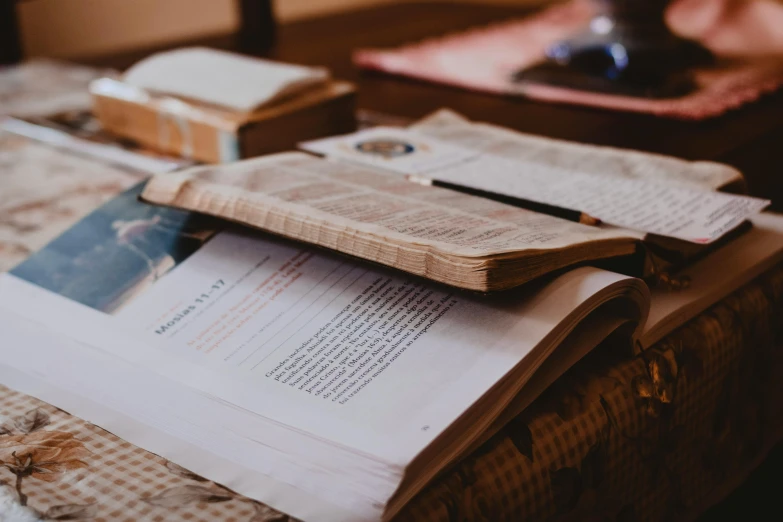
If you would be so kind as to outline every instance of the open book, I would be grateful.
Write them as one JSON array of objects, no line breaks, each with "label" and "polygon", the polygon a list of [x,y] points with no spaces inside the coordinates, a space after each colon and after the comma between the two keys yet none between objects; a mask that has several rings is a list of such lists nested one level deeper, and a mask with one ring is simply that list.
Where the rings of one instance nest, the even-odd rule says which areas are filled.
[{"label": "open book", "polygon": [[467,293],[247,229],[227,228],[207,217],[139,202],[140,185],[95,212],[0,279],[1,382],[73,413],[197,473],[301,519],[322,521],[389,520],[435,476],[496,430],[562,372],[610,334],[622,330],[627,346],[645,346],[781,259],[783,251],[783,218],[765,214],[753,218],[757,226],[693,266],[693,286],[682,292],[652,297],[641,280],[587,266],[540,279],[520,289],[489,297]]},{"label": "open book", "polygon": [[[457,287],[486,292],[509,289],[566,267],[609,258],[624,258],[625,273],[648,275],[654,252],[666,258],[691,257],[722,240],[770,202],[712,190],[742,180],[736,169],[713,163],[691,163],[639,153],[635,163],[624,157],[625,152],[599,151],[556,142],[553,151],[513,132],[464,121],[446,112],[427,119],[408,130],[379,128],[305,144],[305,149],[330,156],[326,159],[303,153],[286,153],[219,166],[200,167],[152,178],[142,196],[147,201],[205,213],[362,258]],[[589,154],[604,159],[604,168],[598,171],[589,163]],[[593,216],[605,225],[588,226],[578,221]],[[530,149],[541,153],[531,159]],[[606,168],[607,159],[615,163]]]}]

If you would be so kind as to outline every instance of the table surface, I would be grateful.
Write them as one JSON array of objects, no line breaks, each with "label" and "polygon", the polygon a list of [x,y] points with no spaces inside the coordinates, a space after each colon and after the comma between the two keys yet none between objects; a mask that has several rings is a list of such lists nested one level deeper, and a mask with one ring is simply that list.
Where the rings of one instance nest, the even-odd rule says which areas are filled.
[{"label": "table surface", "polygon": [[[664,519],[683,491],[696,510],[704,501],[704,491],[728,486],[724,477],[739,480],[748,470],[748,461],[764,453],[757,443],[762,427],[776,440],[780,432],[769,428],[783,416],[763,417],[764,409],[744,408],[749,404],[781,404],[776,388],[783,363],[779,351],[760,349],[777,333],[783,292],[783,275],[777,270],[719,305],[673,335],[660,349],[666,360],[683,361],[682,371],[657,373],[651,389],[678,389],[674,409],[687,413],[688,425],[669,426],[666,420],[684,418],[649,413],[666,406],[656,396],[636,396],[637,382],[649,383],[648,363],[641,357],[604,367],[603,359],[586,359],[555,387],[536,410],[507,428],[477,456],[464,462],[418,497],[403,516],[416,513],[416,520],[447,520],[448,505],[455,506],[459,519],[496,519],[482,510],[505,507],[530,519],[549,519],[555,498],[571,484],[561,480],[576,473],[570,462],[592,463],[590,469],[606,470],[605,483],[615,484],[633,475],[641,478],[628,484],[645,486],[622,506],[586,486],[584,500],[570,519],[581,520],[611,508],[623,508],[617,519],[634,503],[647,519]],[[772,197],[781,208],[783,185],[776,171],[783,163],[777,152],[783,142],[783,93],[776,94],[722,117],[698,123],[673,121],[640,115],[554,105],[482,94],[358,71],[350,63],[351,50],[365,46],[391,46],[524,14],[520,9],[436,4],[391,5],[281,26],[278,45],[268,56],[294,62],[327,65],[337,75],[360,84],[359,108],[416,118],[445,105],[472,117],[551,137],[673,154],[684,158],[725,160],[744,169],[754,193]],[[30,506],[46,512],[62,514],[65,507],[95,517],[96,522],[186,520],[197,522],[243,522],[251,520],[283,520],[261,504],[242,498],[65,412],[0,386],[0,413],[9,419],[36,419],[35,440],[65,440],[72,448],[72,474],[52,483],[30,477],[23,482]],[[124,68],[157,48],[89,61]],[[31,206],[42,228],[67,225]],[[181,498],[182,488],[209,495],[210,505]],[[234,48],[234,38],[227,36],[198,42],[223,48]],[[640,452],[636,437],[620,436],[633,430],[649,436],[650,448]],[[582,441],[593,441],[614,429],[611,445],[587,447]],[[668,461],[678,466],[663,478],[658,463]],[[462,482],[462,477],[482,477],[486,488]],[[613,408],[622,424],[611,426],[606,407]],[[717,467],[704,467],[704,455],[716,455]],[[95,193],[83,197],[108,198],[110,194]],[[751,337],[736,335],[736,331],[753,333]],[[12,477],[6,469],[0,480]],[[697,338],[698,346],[687,343]]]},{"label": "table surface", "polygon": [[[285,61],[329,67],[335,76],[356,82],[359,87],[358,108],[416,119],[441,107],[449,107],[473,119],[491,122],[535,134],[587,143],[622,147],[673,155],[687,159],[724,161],[740,168],[745,174],[752,194],[772,199],[774,209],[783,211],[783,156],[777,152],[783,147],[783,90],[720,117],[698,122],[673,120],[647,115],[545,103],[515,97],[484,94],[377,73],[360,71],[350,63],[352,50],[365,47],[391,47],[527,14],[529,9],[454,3],[423,2],[389,5],[341,13],[283,25],[279,29],[276,45],[265,56]],[[124,68],[160,47],[86,61],[96,64]],[[227,35],[200,40],[196,43],[221,48],[237,49],[235,36]]]}]

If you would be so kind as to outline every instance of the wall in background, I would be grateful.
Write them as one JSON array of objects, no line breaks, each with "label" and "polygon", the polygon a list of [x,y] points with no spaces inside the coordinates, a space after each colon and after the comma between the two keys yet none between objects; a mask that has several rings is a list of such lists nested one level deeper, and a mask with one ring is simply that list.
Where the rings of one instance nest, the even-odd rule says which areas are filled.
[{"label": "wall in background", "polygon": [[189,37],[225,31],[236,25],[237,18],[233,10],[233,0],[30,0],[18,4],[18,14],[25,55],[29,57],[38,56],[74,57],[105,54],[121,50],[166,42]]},{"label": "wall in background", "polygon": [[[234,0],[28,0],[19,4],[18,9],[26,56],[78,57],[96,55],[230,31],[236,28],[238,21],[234,8]],[[274,0],[278,17],[283,22],[335,11],[376,4],[397,2],[405,0]],[[471,0],[486,3],[530,3],[542,0]]]}]

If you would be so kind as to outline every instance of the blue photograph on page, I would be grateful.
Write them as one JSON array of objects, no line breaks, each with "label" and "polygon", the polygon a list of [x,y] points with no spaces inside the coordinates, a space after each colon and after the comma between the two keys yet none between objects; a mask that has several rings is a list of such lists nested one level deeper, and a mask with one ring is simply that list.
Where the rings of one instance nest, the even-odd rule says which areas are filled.
[{"label": "blue photograph on page", "polygon": [[216,219],[184,211],[146,204],[138,200],[145,183],[140,183],[100,207],[11,271],[14,276],[97,310],[110,314],[114,313],[196,251],[222,228]]}]

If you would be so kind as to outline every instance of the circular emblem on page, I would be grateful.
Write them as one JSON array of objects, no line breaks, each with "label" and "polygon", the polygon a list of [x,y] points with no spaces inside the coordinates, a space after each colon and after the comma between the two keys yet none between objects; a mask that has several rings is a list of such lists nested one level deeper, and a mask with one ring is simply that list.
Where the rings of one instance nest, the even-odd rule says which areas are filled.
[{"label": "circular emblem on page", "polygon": [[375,139],[361,142],[355,145],[356,150],[363,153],[381,156],[385,158],[393,158],[402,156],[413,153],[416,149],[414,145],[400,140],[392,139]]}]

